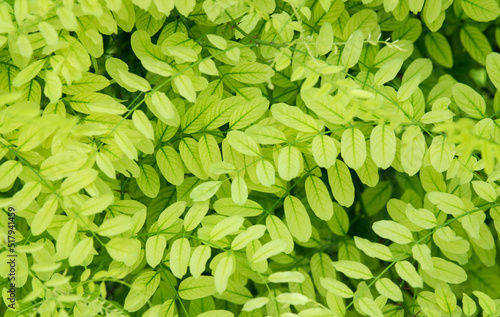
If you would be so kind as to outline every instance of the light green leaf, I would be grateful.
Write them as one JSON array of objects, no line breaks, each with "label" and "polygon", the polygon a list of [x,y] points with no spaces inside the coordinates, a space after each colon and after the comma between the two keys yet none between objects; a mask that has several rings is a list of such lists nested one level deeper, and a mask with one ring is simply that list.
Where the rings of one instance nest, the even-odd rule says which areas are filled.
[{"label": "light green leaf", "polygon": [[424,244],[417,244],[412,247],[412,254],[414,258],[418,261],[423,270],[428,271],[432,270],[433,268],[433,264],[431,256],[431,252],[428,246]]},{"label": "light green leaf", "polygon": [[489,296],[483,292],[479,291],[473,291],[473,293],[478,299],[480,307],[483,309],[483,316],[494,316],[498,314],[498,311],[496,302]]},{"label": "light green leaf", "polygon": [[114,236],[124,232],[132,228],[132,218],[128,216],[124,215],[116,215],[118,216],[105,220],[99,227],[96,232],[102,236]]},{"label": "light green leaf", "polygon": [[277,272],[270,275],[269,274],[268,281],[269,281],[273,283],[301,283],[305,281],[305,276],[301,273],[297,271],[286,271],[282,272]]},{"label": "light green leaf", "polygon": [[190,194],[190,198],[195,202],[208,200],[209,199],[216,193],[222,184],[222,182],[220,181],[208,181],[194,188]]},{"label": "light green leaf", "polygon": [[159,230],[165,230],[172,226],[175,222],[183,213],[186,207],[186,202],[184,201],[179,201],[172,204],[163,210],[159,216],[158,221],[157,220]]},{"label": "light green leaf", "polygon": [[160,263],[163,258],[163,254],[166,248],[166,238],[162,235],[156,235],[148,238],[146,242],[145,251],[147,263],[154,268]]},{"label": "light green leaf", "polygon": [[191,275],[195,278],[200,278],[201,274],[205,271],[206,263],[210,259],[211,253],[211,248],[207,245],[201,245],[196,247],[193,252],[190,259],[189,267]]},{"label": "light green leaf", "polygon": [[350,173],[348,168],[341,160],[336,160],[336,164],[328,169],[328,175],[330,187],[332,191],[334,197],[341,206],[349,207],[353,204],[354,200],[354,187]]},{"label": "light green leaf", "polygon": [[342,63],[346,68],[350,68],[354,66],[359,60],[363,46],[363,42],[364,36],[362,30],[357,30],[350,34],[348,39],[342,52],[341,59]]},{"label": "light green leaf", "polygon": [[141,171],[140,175],[137,179],[137,184],[142,191],[145,195],[151,198],[155,198],[158,194],[160,189],[160,181],[155,169],[152,166],[145,164],[139,166]]},{"label": "light green leaf", "polygon": [[435,294],[436,302],[441,309],[446,312],[450,314],[454,312],[457,306],[457,300],[455,296],[447,283],[441,282],[439,281],[435,287]]},{"label": "light green leaf", "polygon": [[22,166],[20,162],[12,160],[8,160],[3,163],[0,167],[0,188],[3,189],[10,187],[15,181],[21,172],[22,170]]},{"label": "light green leaf", "polygon": [[183,221],[184,227],[186,231],[191,231],[195,229],[201,222],[207,213],[209,209],[209,200],[204,200],[206,201],[197,202],[193,204],[186,214]]},{"label": "light green leaf", "polygon": [[231,69],[227,74],[235,80],[243,83],[250,84],[257,84],[264,83],[270,79],[274,74],[274,70],[269,66],[264,64],[253,62],[255,63],[240,63],[236,66]]},{"label": "light green leaf", "polygon": [[401,244],[405,244],[413,242],[413,237],[411,231],[405,226],[393,221],[389,220],[382,220],[374,223],[372,227],[376,234],[383,238],[388,239],[397,243]]},{"label": "light green leaf", "polygon": [[369,268],[363,264],[358,262],[347,260],[342,260],[340,261],[333,262],[333,265],[337,271],[341,272],[350,278],[367,280],[372,278],[373,276]]},{"label": "light green leaf", "polygon": [[275,171],[274,167],[272,163],[266,160],[259,160],[259,161],[256,166],[256,173],[257,177],[261,184],[267,187],[269,187],[275,184],[276,180],[275,179]]},{"label": "light green leaf", "polygon": [[461,5],[465,13],[474,20],[477,21],[486,22],[491,21],[496,19],[500,13],[500,10],[498,4],[495,0],[462,0]]},{"label": "light green leaf", "polygon": [[237,235],[234,239],[231,244],[231,249],[234,250],[240,250],[247,246],[251,241],[256,240],[263,236],[267,228],[263,225],[261,225],[257,224],[259,225],[254,225],[248,228],[244,231]]},{"label": "light green leaf", "polygon": [[318,166],[329,169],[333,164],[334,165],[336,160],[337,154],[337,149],[335,143],[331,137],[321,134],[320,134],[313,138],[312,144],[312,148],[311,148],[313,156]]},{"label": "light green leaf", "polygon": [[394,301],[403,301],[403,295],[399,287],[391,280],[387,278],[380,278],[375,284],[375,286],[378,292],[382,295]]},{"label": "light green leaf", "polygon": [[231,185],[231,196],[233,200],[237,205],[241,205],[245,204],[248,197],[248,189],[245,181],[242,176],[237,176],[233,181]]},{"label": "light green leaf", "polygon": [[357,169],[362,166],[366,159],[366,144],[365,139],[363,133],[359,129],[355,128],[348,128],[343,132],[341,142],[341,154],[344,161],[349,167],[353,169]]},{"label": "light green leaf", "polygon": [[427,272],[430,276],[440,280],[447,283],[454,284],[458,284],[462,283],[467,280],[467,275],[465,271],[458,265],[454,263],[450,262],[438,257],[431,257],[434,265],[434,270]]},{"label": "light green leaf", "polygon": [[216,224],[212,229],[209,236],[211,241],[215,241],[220,240],[226,236],[233,234],[239,230],[243,223],[245,219],[240,216],[233,216],[226,218]]},{"label": "light green leaf", "polygon": [[251,263],[256,263],[264,261],[271,257],[276,255],[286,250],[287,246],[286,242],[282,240],[273,240],[269,242],[268,242],[259,248],[254,254],[252,258]]},{"label": "light green leaf", "polygon": [[191,253],[191,248],[189,240],[186,238],[181,238],[174,241],[170,249],[170,262],[169,260],[170,269],[173,275],[178,278],[181,279],[187,272],[189,262]]},{"label": "light green leaf", "polygon": [[485,200],[489,202],[495,202],[496,200],[497,194],[494,187],[489,183],[482,181],[472,181],[472,185],[474,189],[478,196]]},{"label": "light green leaf", "polygon": [[201,276],[197,278],[193,277],[189,277],[183,280],[180,284],[178,289],[178,293],[181,298],[185,300],[193,300],[213,295],[216,291],[214,281],[214,277],[210,276]]},{"label": "light green leaf", "polygon": [[119,237],[110,240],[106,245],[106,249],[111,257],[112,258],[117,261],[122,262],[127,266],[131,266],[139,259],[140,255],[141,244],[139,240]]},{"label": "light green leaf", "polygon": [[462,310],[464,314],[468,317],[473,316],[476,311],[477,307],[475,302],[473,301],[471,297],[464,293],[463,292],[462,303]]},{"label": "light green leaf", "polygon": [[372,242],[366,239],[355,236],[354,239],[357,248],[359,249],[369,256],[375,258],[385,261],[390,261],[393,257],[391,250],[386,246],[382,244]]},{"label": "light green leaf", "polygon": [[156,161],[159,169],[162,174],[168,182],[172,184],[177,186],[181,185],[184,180],[184,168],[182,164],[181,158],[178,152],[170,146],[166,145],[160,148],[159,148],[156,154]]},{"label": "light green leaf", "polygon": [[431,163],[434,168],[437,172],[441,172],[445,171],[449,168],[452,161],[455,155],[455,145],[451,143],[443,136],[436,136],[432,141],[431,145],[429,148],[429,155]]},{"label": "light green leaf", "polygon": [[232,130],[227,134],[226,139],[229,144],[237,151],[243,154],[251,156],[256,156],[260,155],[260,151],[259,147],[255,141],[242,131]]},{"label": "light green leaf", "polygon": [[305,188],[307,200],[311,208],[318,218],[327,221],[333,216],[333,204],[328,190],[326,186],[321,179],[315,176],[309,176],[306,180],[305,184]]},{"label": "light green leaf", "polygon": [[299,108],[294,106],[290,106],[284,103],[276,103],[271,108],[271,112],[273,117],[285,125],[297,130],[308,133],[313,133],[318,132],[317,124],[312,117],[306,114]]},{"label": "light green leaf", "polygon": [[310,219],[305,208],[302,203],[298,198],[289,195],[285,198],[284,203],[284,208],[287,225],[291,233],[297,240],[301,242],[305,242],[309,240],[311,236],[312,232],[312,228]]},{"label": "light green leaf", "polygon": [[382,85],[394,79],[400,70],[403,64],[404,60],[396,58],[396,59],[391,60],[386,63],[381,67],[380,68],[375,75],[374,84],[375,85]]},{"label": "light green leaf", "polygon": [[213,276],[214,274],[215,287],[218,293],[221,294],[226,290],[228,282],[229,277],[234,273],[235,267],[235,262],[234,255],[227,255],[227,254],[221,258],[218,263],[214,271]]},{"label": "light green leaf", "polygon": [[360,309],[363,313],[371,317],[382,317],[384,316],[381,310],[373,299],[369,297],[363,297],[359,298],[356,298]]},{"label": "light green leaf", "polygon": [[31,224],[31,233],[36,236],[44,232],[48,227],[52,221],[57,210],[58,206],[58,202],[55,196],[50,197],[36,213]]},{"label": "light green leaf", "polygon": [[217,213],[227,216],[231,216],[252,217],[259,215],[265,211],[261,205],[256,202],[252,200],[247,199],[246,203],[242,205],[238,205],[233,202],[231,198],[222,198],[215,201],[213,207]]},{"label": "light green leaf", "polygon": [[299,150],[295,147],[291,145],[282,148],[279,153],[278,160],[278,172],[280,177],[285,181],[289,181],[298,176],[300,172],[302,155]]},{"label": "light green leaf", "polygon": [[427,229],[431,229],[438,225],[435,215],[430,211],[426,209],[416,209],[410,204],[408,204],[405,211],[406,215],[411,222],[422,228]]},{"label": "light green leaf", "polygon": [[422,288],[423,286],[423,281],[419,274],[417,272],[414,266],[409,262],[405,260],[396,263],[395,266],[396,271],[400,277],[411,285],[412,287],[417,288]]},{"label": "light green leaf", "polygon": [[400,161],[404,170],[408,175],[412,176],[418,172],[422,165],[423,159],[425,152],[426,146],[425,139],[420,127],[414,125],[410,125],[405,131],[401,139],[401,150],[402,156],[405,159]]},{"label": "light green leaf", "polygon": [[321,285],[328,291],[334,294],[343,298],[352,298],[354,295],[353,291],[346,285],[343,283],[335,279],[329,277],[325,278],[321,277],[320,280]]},{"label": "light green leaf", "polygon": [[146,32],[141,30],[137,30],[132,34],[131,39],[131,43],[132,49],[143,65],[147,70],[162,76],[167,77],[172,76],[172,68],[169,64],[165,62],[166,57],[158,46],[151,43],[151,39],[150,35]]}]

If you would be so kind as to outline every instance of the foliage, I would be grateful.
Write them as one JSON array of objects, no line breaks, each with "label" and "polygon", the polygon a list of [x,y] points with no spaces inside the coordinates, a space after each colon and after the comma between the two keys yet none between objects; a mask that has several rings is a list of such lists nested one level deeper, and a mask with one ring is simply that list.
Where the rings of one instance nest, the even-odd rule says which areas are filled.
[{"label": "foliage", "polygon": [[[500,45],[499,6],[496,0],[218,0],[79,0],[1,1],[0,6],[0,208],[2,244],[0,268],[4,316],[325,316],[500,316],[500,265],[496,259],[500,226],[500,118],[500,54],[492,51]],[[14,310],[8,308],[7,210],[10,206],[16,208],[17,273],[17,302]]]}]

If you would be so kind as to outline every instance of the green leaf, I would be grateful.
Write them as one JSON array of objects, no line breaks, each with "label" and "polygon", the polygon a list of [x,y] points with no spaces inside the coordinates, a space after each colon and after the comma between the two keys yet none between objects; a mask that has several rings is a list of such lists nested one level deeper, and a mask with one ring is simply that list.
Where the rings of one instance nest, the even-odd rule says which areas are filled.
[{"label": "green leaf", "polygon": [[484,100],[482,96],[474,90],[468,86],[460,83],[456,83],[452,89],[453,97],[455,101],[462,111],[463,111],[473,118],[480,119],[485,117],[486,105]]},{"label": "green leaf", "polygon": [[497,89],[498,90],[500,90],[500,54],[495,52],[488,54],[486,58],[486,69],[489,77],[492,82]]},{"label": "green leaf", "polygon": [[[472,58],[481,65],[485,65],[486,58],[492,51],[491,45],[485,35],[479,30],[475,27],[471,25],[466,25],[461,28],[460,33],[460,39],[463,45]],[[463,3],[466,1],[479,1],[477,0],[465,0]],[[481,1],[492,1],[490,0],[478,0]]]},{"label": "green leaf", "polygon": [[449,68],[453,68],[453,56],[451,48],[445,36],[439,32],[431,32],[426,34],[425,39],[425,44],[426,48],[429,53],[430,57],[443,67]]},{"label": "green leaf", "polygon": [[403,134],[401,141],[401,153],[404,153],[404,157],[405,159],[401,161],[402,166],[404,170],[408,175],[412,176],[418,172],[421,168],[426,147],[425,140],[424,136],[419,126],[412,125],[407,128]]}]

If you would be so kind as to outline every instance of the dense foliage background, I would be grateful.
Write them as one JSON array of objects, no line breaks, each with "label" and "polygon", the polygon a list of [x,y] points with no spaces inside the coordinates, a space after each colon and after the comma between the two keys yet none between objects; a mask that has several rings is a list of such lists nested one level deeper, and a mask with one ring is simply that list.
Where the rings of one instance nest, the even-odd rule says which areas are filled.
[{"label": "dense foliage background", "polygon": [[[497,256],[500,227],[500,119],[500,54],[494,52],[500,43],[499,6],[496,0],[217,0],[38,0],[0,1],[0,193],[2,250],[0,256],[1,313],[6,316],[342,316],[500,316],[500,268]],[[17,301],[13,310],[9,306],[9,236],[15,236]],[[8,225],[8,208],[15,208],[15,232]]]}]

